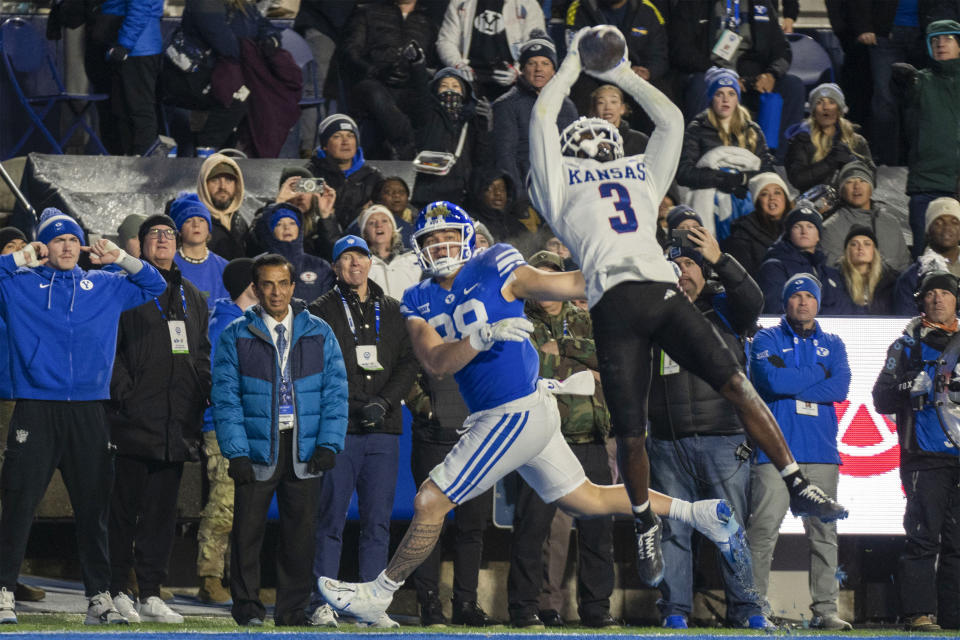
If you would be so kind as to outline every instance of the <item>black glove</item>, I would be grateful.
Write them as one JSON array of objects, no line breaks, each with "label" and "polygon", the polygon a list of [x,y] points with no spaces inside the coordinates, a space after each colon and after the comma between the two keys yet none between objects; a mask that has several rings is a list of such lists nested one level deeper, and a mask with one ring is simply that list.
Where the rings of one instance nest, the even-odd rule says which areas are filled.
[{"label": "black glove", "polygon": [[401,56],[412,64],[422,64],[425,60],[425,54],[422,48],[414,41],[410,41],[406,46],[401,49]]},{"label": "black glove", "polygon": [[127,59],[129,55],[129,50],[125,47],[119,44],[116,44],[108,49],[106,55],[106,59],[108,62],[119,63]]},{"label": "black glove", "polygon": [[278,36],[270,36],[260,41],[259,46],[262,55],[267,58],[271,57],[280,47],[280,40]]},{"label": "black glove", "polygon": [[832,161],[839,165],[843,165],[859,159],[852,154],[852,153],[846,145],[841,143],[839,143],[834,145],[829,153],[829,155]]},{"label": "black glove", "polygon": [[250,458],[246,456],[242,456],[236,458],[230,459],[229,463],[228,474],[235,482],[237,486],[249,484],[255,482],[255,475]]},{"label": "black glove", "polygon": [[720,183],[716,188],[723,192],[731,194],[739,198],[745,197],[747,192],[747,184],[749,180],[749,174],[737,172],[733,173],[723,171],[720,179]]},{"label": "black glove", "polygon": [[361,428],[365,430],[373,430],[382,426],[387,410],[387,402],[382,398],[375,396],[370,402],[360,409],[359,414],[359,423]]},{"label": "black glove", "polygon": [[314,451],[310,459],[307,463],[307,472],[313,475],[330,470],[335,466],[336,460],[336,454],[331,450],[323,446],[316,446]]}]

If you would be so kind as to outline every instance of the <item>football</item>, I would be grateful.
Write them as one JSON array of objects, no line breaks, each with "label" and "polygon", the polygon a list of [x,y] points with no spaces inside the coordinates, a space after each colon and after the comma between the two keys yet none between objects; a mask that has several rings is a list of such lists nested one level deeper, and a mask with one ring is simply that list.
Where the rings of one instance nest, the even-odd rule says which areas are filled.
[{"label": "football", "polygon": [[625,57],[626,49],[626,42],[618,28],[608,25],[599,25],[592,28],[579,39],[579,52],[583,68],[591,71],[602,72],[612,69]]}]

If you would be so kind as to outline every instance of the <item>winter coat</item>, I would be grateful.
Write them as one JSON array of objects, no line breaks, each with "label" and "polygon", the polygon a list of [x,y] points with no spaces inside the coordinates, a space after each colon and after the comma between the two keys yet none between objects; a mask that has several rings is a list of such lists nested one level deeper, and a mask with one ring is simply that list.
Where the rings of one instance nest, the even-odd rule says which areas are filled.
[{"label": "winter coat", "polygon": [[217,58],[229,58],[239,62],[241,58],[240,39],[249,39],[259,44],[270,37],[280,37],[280,30],[273,26],[271,22],[261,15],[255,4],[244,1],[239,9],[233,3],[222,0],[186,0],[181,25],[184,35],[187,41],[206,48],[212,48]]},{"label": "winter coat", "polygon": [[[849,18],[854,37],[858,36],[864,33],[875,33],[877,37],[889,37],[894,25],[899,0],[844,0],[848,7],[846,14]],[[931,22],[942,19],[956,19],[960,10],[956,0],[917,0],[916,4],[919,24],[919,28],[923,33]]]},{"label": "winter coat", "polygon": [[763,223],[760,218],[762,214],[756,208],[752,213],[737,219],[731,223],[730,235],[720,243],[723,252],[729,254],[736,259],[753,278],[758,278],[760,267],[768,250],[782,234],[781,222],[778,222],[771,226]]},{"label": "winter coat", "polygon": [[379,170],[365,162],[362,150],[359,145],[351,165],[347,170],[341,170],[337,162],[327,157],[322,148],[318,148],[306,167],[314,177],[323,178],[329,186],[336,191],[335,216],[341,228],[345,229],[358,217],[365,203],[371,200],[374,188],[384,177]]},{"label": "winter coat", "polygon": [[782,299],[782,288],[789,278],[798,273],[811,273],[821,281],[821,304],[817,315],[844,315],[850,312],[850,300],[844,289],[843,277],[838,270],[828,264],[826,255],[819,246],[812,253],[799,250],[783,236],[770,247],[760,268],[757,280],[764,294],[764,314],[783,314]]},{"label": "winter coat", "polygon": [[[518,199],[516,186],[509,174],[495,167],[485,167],[474,172],[471,198],[467,209],[475,220],[484,224],[496,242],[506,242],[514,246],[525,256],[530,256],[542,247],[543,241],[538,234],[531,232],[525,223],[531,216],[526,198]],[[498,210],[488,206],[484,200],[484,192],[498,178],[504,179],[507,192],[507,204],[503,210]]]},{"label": "winter coat", "polygon": [[877,238],[877,249],[881,254],[885,262],[898,271],[906,269],[911,263],[910,254],[906,244],[898,217],[889,211],[884,203],[873,200],[871,210],[856,209],[845,205],[835,210],[823,224],[823,230],[820,236],[820,245],[826,254],[830,264],[835,264],[842,258],[845,250],[844,241],[851,228],[856,225],[865,226],[872,229]]},{"label": "winter coat", "polygon": [[[687,204],[700,215],[704,227],[721,242],[729,233],[732,221],[748,214],[754,208],[748,193],[741,197],[733,193],[725,193],[718,188],[706,187],[691,190],[687,199]],[[733,146],[719,146],[711,149],[698,159],[696,168],[718,171],[725,169],[741,174],[753,175],[759,172],[761,160],[758,156],[744,148]]]},{"label": "winter coat", "polygon": [[[111,383],[111,401],[108,405],[107,417],[111,428],[111,442],[117,446],[117,454],[153,460],[176,462],[199,460],[199,447],[203,413],[207,406],[211,383],[207,304],[197,288],[183,277],[176,264],[168,271],[160,271],[167,283],[166,290],[156,298],[124,312],[120,318],[116,355]],[[188,354],[172,354],[168,321],[183,321],[186,329]]]},{"label": "winter coat", "polygon": [[[719,186],[724,173],[716,169],[697,166],[700,158],[712,149],[723,146],[718,130],[710,123],[706,109],[689,122],[685,131],[682,149],[676,176],[677,184],[693,189],[714,188]],[[753,152],[761,161],[759,172],[773,172],[773,158],[768,149],[763,132],[755,122],[751,121],[748,126],[758,134],[756,148]]]},{"label": "winter coat", "polygon": [[312,301],[329,291],[335,281],[335,275],[329,263],[322,258],[305,253],[303,249],[302,227],[298,226],[298,236],[294,241],[286,242],[276,239],[270,229],[269,220],[271,211],[268,207],[265,213],[256,220],[254,232],[260,245],[264,247],[267,253],[276,253],[283,256],[294,265],[295,285],[294,296],[305,301]]},{"label": "winter coat", "polygon": [[[276,466],[279,435],[279,418],[277,402],[281,373],[275,344],[261,315],[261,305],[254,305],[245,311],[242,318],[231,323],[220,336],[213,365],[213,414],[219,446],[225,458],[249,457],[255,465]],[[294,299],[291,304],[294,316],[289,358],[297,425],[296,460],[303,464],[309,461],[316,446],[323,446],[339,454],[343,447],[347,420],[347,380],[340,348],[332,329],[324,322],[309,313],[303,300]]]},{"label": "winter coat", "polygon": [[13,398],[62,401],[107,400],[110,396],[110,379],[116,352],[117,327],[122,312],[140,305],[165,291],[167,283],[155,268],[146,263],[136,275],[102,270],[86,271],[77,266],[66,272],[45,265],[34,268],[17,268],[13,254],[0,256],[0,315],[6,324],[9,348]]},{"label": "winter coat", "polygon": [[831,151],[821,160],[814,162],[816,150],[811,137],[809,125],[805,120],[789,127],[784,134],[788,142],[785,167],[789,181],[797,189],[802,192],[821,184],[833,184],[841,168],[846,164],[853,161],[865,162],[872,170],[874,166],[868,142],[861,134],[855,132],[853,148],[848,147],[843,141],[838,128],[835,134]]},{"label": "winter coat", "polygon": [[[917,304],[914,295],[919,285],[921,264],[937,253],[932,248],[927,247],[918,259],[899,275],[895,288],[893,306],[893,315],[911,317],[917,314]],[[942,259],[947,265],[946,269],[960,278],[960,267],[955,263],[950,263],[946,258]],[[927,268],[925,272],[931,270]]]},{"label": "winter coat", "polygon": [[[876,316],[888,316],[895,315],[893,311],[895,286],[900,273],[884,263],[879,282],[874,291],[873,299],[869,304],[863,305],[851,299],[851,306],[847,313],[853,315]],[[849,298],[849,288],[845,286],[845,290]]]},{"label": "winter coat", "polygon": [[387,296],[398,300],[402,299],[403,293],[407,288],[416,284],[420,281],[422,274],[421,266],[416,255],[413,251],[406,251],[402,253],[392,253],[387,261],[376,255],[371,256],[372,263],[368,278],[377,284]]},{"label": "winter coat", "polygon": [[163,37],[161,31],[161,20],[163,16],[163,0],[105,0],[100,6],[100,13],[105,15],[124,16],[116,39],[116,43],[126,48],[132,57],[155,55],[160,54],[163,50]]},{"label": "winter coat", "polygon": [[[229,298],[221,298],[216,300],[212,313],[209,318],[208,331],[210,346],[210,363],[211,369],[215,357],[217,344],[221,333],[233,320],[242,316],[244,311]],[[214,427],[212,408],[207,408],[204,414],[202,431],[212,431]]]},{"label": "winter coat", "polygon": [[[845,401],[849,391],[851,376],[845,345],[838,335],[825,333],[816,321],[811,331],[798,333],[783,316],[779,325],[761,330],[754,337],[751,350],[751,377],[757,390],[774,415],[797,462],[820,464],[841,464],[837,444],[838,420],[833,403]],[[801,414],[798,410],[798,401],[815,404],[816,415]],[[766,463],[771,461],[763,451],[758,451],[755,463]]]},{"label": "winter coat", "polygon": [[[342,349],[349,389],[349,414],[348,433],[357,434],[376,432],[398,434],[402,432],[401,404],[416,379],[419,365],[413,353],[411,342],[397,300],[385,295],[379,285],[368,280],[368,297],[362,303],[354,292],[341,283],[311,304],[310,311],[330,325]],[[360,427],[359,410],[379,397],[388,403],[382,426],[372,431]],[[358,345],[377,345],[377,360],[383,368],[380,372],[364,370],[357,363],[356,345]],[[342,295],[350,307],[357,331],[356,338],[350,327],[344,311]],[[376,330],[375,303],[379,303],[381,316],[379,334]]]},{"label": "winter coat", "polygon": [[908,158],[908,175],[906,193],[910,195],[926,192],[956,193],[960,170],[960,129],[956,126],[960,118],[960,59],[939,62],[930,60],[931,67],[917,73],[913,82],[907,82],[905,102],[906,106],[907,138],[910,143]]},{"label": "winter coat", "polygon": [[[652,82],[665,75],[669,68],[667,33],[664,17],[652,2],[641,0],[627,0],[625,16],[621,25],[617,25],[627,40],[627,55],[631,66],[643,66],[649,70]],[[608,21],[604,16],[596,0],[573,0],[567,8],[566,17],[567,42],[571,40],[576,31],[584,27],[606,24]]]},{"label": "winter coat", "polygon": [[623,118],[618,129],[623,141],[624,152],[624,156],[641,155],[645,152],[649,137],[643,133],[630,128],[629,123]]},{"label": "winter coat", "polygon": [[[469,54],[474,28],[477,0],[451,0],[448,4],[436,43],[437,52],[441,63],[446,66],[470,65]],[[546,32],[544,16],[540,3],[535,0],[504,0],[502,12],[504,34],[513,57],[514,62],[518,61],[520,47],[531,38],[531,32],[538,29]]]},{"label": "winter coat", "polygon": [[[673,440],[692,435],[730,435],[742,433],[743,427],[732,404],[697,375],[678,366],[671,368],[672,363],[660,347],[654,345],[654,366],[649,396],[649,417],[652,437],[663,440]],[[718,262],[710,267],[717,277],[708,281],[693,304],[712,324],[742,366],[745,361],[743,339],[753,331],[763,305],[763,297],[760,288],[737,261],[725,253]]]}]

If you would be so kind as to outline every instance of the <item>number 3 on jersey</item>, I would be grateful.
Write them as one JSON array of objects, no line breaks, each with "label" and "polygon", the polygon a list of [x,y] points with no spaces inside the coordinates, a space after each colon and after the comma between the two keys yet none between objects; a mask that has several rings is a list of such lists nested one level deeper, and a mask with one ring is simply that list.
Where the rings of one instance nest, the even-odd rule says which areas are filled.
[{"label": "number 3 on jersey", "polygon": [[611,182],[599,184],[599,191],[601,198],[609,198],[616,197],[613,206],[621,215],[609,217],[609,222],[612,229],[618,233],[629,233],[638,230],[638,223],[636,213],[631,206],[630,193],[622,184]]}]

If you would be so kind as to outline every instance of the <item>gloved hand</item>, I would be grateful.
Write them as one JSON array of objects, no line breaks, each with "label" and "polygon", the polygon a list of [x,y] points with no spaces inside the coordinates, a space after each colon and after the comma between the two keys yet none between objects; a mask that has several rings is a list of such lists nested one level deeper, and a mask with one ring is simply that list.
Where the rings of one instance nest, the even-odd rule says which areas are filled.
[{"label": "gloved hand", "polygon": [[236,458],[230,459],[229,463],[228,472],[229,477],[233,479],[238,487],[255,482],[255,475],[250,458],[246,456],[242,456]]},{"label": "gloved hand", "polygon": [[281,43],[279,37],[274,35],[275,36],[270,36],[260,41],[259,45],[261,53],[265,58],[269,58],[273,56],[281,46]]},{"label": "gloved hand", "polygon": [[749,180],[749,175],[745,173],[720,171],[720,183],[716,188],[722,192],[731,194],[738,198],[742,198],[746,197],[747,191],[747,184]]},{"label": "gloved hand", "polygon": [[387,401],[378,396],[374,396],[371,401],[361,408],[359,412],[359,419],[360,427],[366,430],[372,430],[381,427],[387,411]]},{"label": "gloved hand", "polygon": [[116,44],[108,49],[106,55],[106,59],[108,62],[119,63],[125,61],[129,55],[129,50],[122,45]]},{"label": "gloved hand", "polygon": [[932,388],[933,384],[931,379],[927,372],[923,370],[913,379],[910,391],[911,396],[922,396],[928,394]]},{"label": "gloved hand", "polygon": [[843,165],[858,159],[845,144],[839,143],[833,146],[828,154],[833,162],[837,164]]},{"label": "gloved hand", "polygon": [[307,463],[307,472],[313,475],[330,470],[335,466],[336,460],[336,454],[331,450],[322,446],[316,446],[314,451],[310,459]]},{"label": "gloved hand", "polygon": [[474,332],[469,335],[469,340],[471,347],[478,351],[487,351],[497,342],[509,341],[516,342],[521,342],[527,339],[535,327],[526,317],[512,317],[503,319],[492,324],[482,323]]},{"label": "gloved hand", "polygon": [[519,72],[514,66],[506,62],[503,67],[497,68],[493,70],[492,75],[493,80],[498,84],[502,86],[509,86],[514,84],[519,77]]},{"label": "gloved hand", "polygon": [[493,114],[492,105],[489,99],[485,97],[478,99],[475,111],[476,115],[487,120],[492,120]]},{"label": "gloved hand", "polygon": [[470,82],[474,82],[476,77],[474,71],[470,65],[464,62],[465,63],[459,63],[455,65],[455,68],[460,71],[465,79]]},{"label": "gloved hand", "polygon": [[425,54],[422,48],[414,41],[410,41],[401,51],[401,56],[412,64],[422,64],[425,60]]}]

